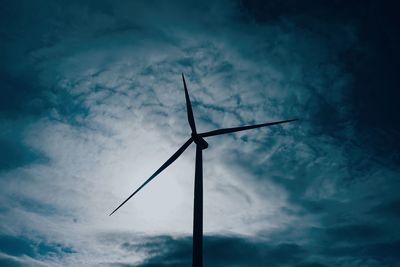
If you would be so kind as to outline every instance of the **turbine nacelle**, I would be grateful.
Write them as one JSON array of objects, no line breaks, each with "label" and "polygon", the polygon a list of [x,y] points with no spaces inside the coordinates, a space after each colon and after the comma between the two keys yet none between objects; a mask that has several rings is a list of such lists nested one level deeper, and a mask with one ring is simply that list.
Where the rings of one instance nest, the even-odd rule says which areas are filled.
[{"label": "turbine nacelle", "polygon": [[198,134],[192,133],[191,135],[193,140],[195,143],[197,145],[203,150],[207,148],[208,148],[208,143],[200,136]]}]

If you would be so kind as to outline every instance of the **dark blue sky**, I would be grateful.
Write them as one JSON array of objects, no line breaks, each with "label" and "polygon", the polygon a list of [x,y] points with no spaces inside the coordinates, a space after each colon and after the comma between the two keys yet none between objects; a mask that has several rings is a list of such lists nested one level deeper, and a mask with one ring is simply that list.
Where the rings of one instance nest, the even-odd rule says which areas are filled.
[{"label": "dark blue sky", "polygon": [[301,121],[288,125],[210,139],[204,158],[205,208],[204,213],[205,249],[205,266],[294,266],[298,267],[335,266],[351,267],[399,266],[400,225],[400,136],[398,74],[400,55],[399,8],[394,1],[151,1],[2,1],[0,7],[0,128],[0,266],[190,266],[194,161],[194,149],[189,149],[179,160],[113,217],[107,216],[116,205],[139,185],[186,140],[189,133],[180,73],[185,72],[199,131],[299,117]]}]

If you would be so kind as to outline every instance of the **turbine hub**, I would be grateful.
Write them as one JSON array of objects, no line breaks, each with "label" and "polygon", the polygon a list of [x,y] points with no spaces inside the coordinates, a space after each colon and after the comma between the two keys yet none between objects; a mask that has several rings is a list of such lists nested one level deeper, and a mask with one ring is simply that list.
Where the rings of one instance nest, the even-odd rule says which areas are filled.
[{"label": "turbine hub", "polygon": [[203,138],[196,134],[191,133],[193,134],[192,135],[193,140],[196,144],[197,146],[198,144],[203,151],[205,149],[208,148],[208,144]]}]

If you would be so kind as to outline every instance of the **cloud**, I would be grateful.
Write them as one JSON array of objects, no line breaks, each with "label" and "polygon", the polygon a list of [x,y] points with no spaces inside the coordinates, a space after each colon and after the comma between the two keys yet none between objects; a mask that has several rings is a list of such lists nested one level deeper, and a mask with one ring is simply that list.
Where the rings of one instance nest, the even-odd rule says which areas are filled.
[{"label": "cloud", "polygon": [[4,266],[60,266],[54,261],[51,263],[56,265],[51,265],[48,260],[63,256],[63,254],[69,254],[75,252],[70,248],[64,247],[60,244],[50,243],[46,243],[39,239],[34,240],[32,239],[28,239],[23,236],[14,236],[0,235],[0,263]]},{"label": "cloud", "polygon": [[[273,2],[261,6],[254,2],[185,3],[174,1],[156,3],[93,1],[84,2],[43,1],[38,13],[32,12],[38,4],[13,2],[3,10],[1,34],[4,58],[0,72],[5,98],[2,98],[0,143],[4,152],[1,162],[0,231],[7,240],[3,245],[2,259],[10,265],[58,264],[65,266],[127,266],[140,264],[144,266],[181,266],[190,263],[190,238],[192,218],[194,151],[191,147],[171,166],[113,217],[107,217],[110,211],[172,154],[189,137],[180,73],[185,72],[199,130],[206,131],[217,128],[299,117],[301,122],[209,139],[210,148],[204,152],[206,259],[216,266],[256,266],[260,262],[274,266],[376,266],[380,263],[390,264],[397,258],[391,255],[397,245],[398,232],[386,218],[396,219],[396,191],[398,171],[395,153],[375,150],[380,141],[362,142],[380,136],[385,148],[397,140],[391,133],[378,128],[369,133],[360,132],[360,116],[354,113],[354,94],[358,95],[359,78],[343,57],[361,44],[364,27],[316,4],[291,9]],[[38,254],[29,242],[37,239],[57,248],[57,257]],[[15,255],[20,248],[26,252]],[[371,256],[362,253],[364,248]]]},{"label": "cloud", "polygon": [[[261,241],[248,240],[244,238],[235,237],[213,236],[206,236],[204,240],[204,253],[206,261],[203,263],[208,266],[256,266],[261,263],[271,266],[286,266],[289,264],[295,264],[304,260],[305,251],[295,244],[286,244],[270,245]],[[191,251],[190,246],[192,241],[189,237],[179,238],[172,238],[168,236],[159,236],[149,240],[139,247],[126,243],[122,244],[124,249],[133,250],[146,250],[154,256],[137,266],[187,266],[191,264]]]}]

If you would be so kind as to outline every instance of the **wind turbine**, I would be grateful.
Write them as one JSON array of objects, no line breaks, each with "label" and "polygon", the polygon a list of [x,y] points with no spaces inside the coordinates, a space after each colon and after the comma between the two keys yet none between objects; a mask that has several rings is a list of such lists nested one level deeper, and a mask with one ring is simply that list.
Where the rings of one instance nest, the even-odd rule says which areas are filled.
[{"label": "wind turbine", "polygon": [[194,194],[194,206],[193,229],[193,243],[192,266],[195,267],[202,267],[203,258],[202,253],[203,248],[202,244],[203,236],[203,179],[202,156],[202,151],[208,147],[208,143],[204,139],[204,138],[241,131],[264,127],[274,125],[295,121],[298,119],[285,120],[247,126],[219,129],[202,133],[197,133],[192,107],[183,73],[182,72],[182,77],[184,88],[187,110],[188,122],[192,132],[190,138],[157,170],[138,188],[116,208],[113,211],[110,216],[116,212],[120,208],[139,191],[160,173],[175,161],[189,146],[193,141],[196,145],[196,158],[195,171]]}]

